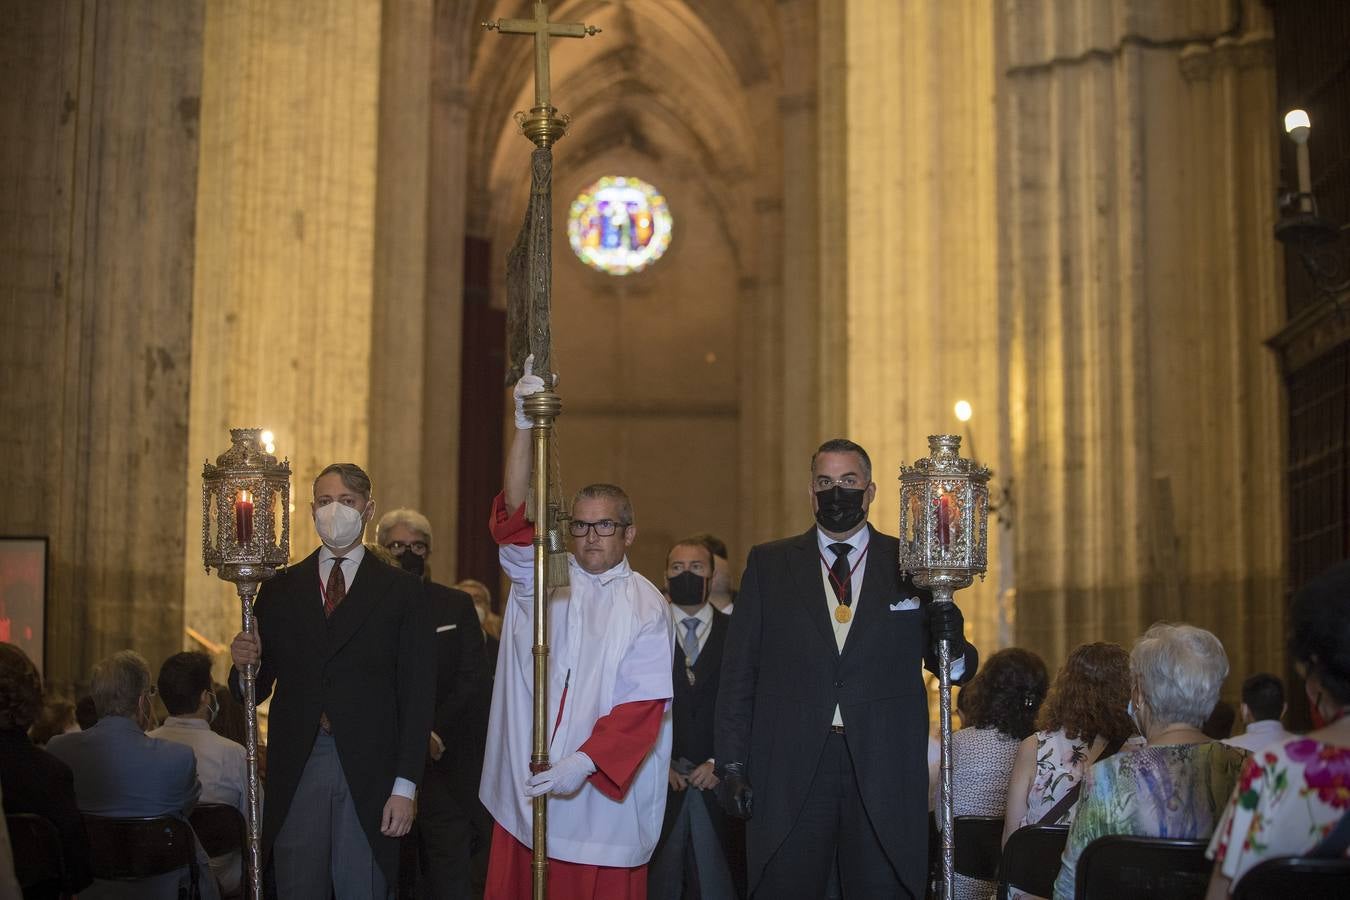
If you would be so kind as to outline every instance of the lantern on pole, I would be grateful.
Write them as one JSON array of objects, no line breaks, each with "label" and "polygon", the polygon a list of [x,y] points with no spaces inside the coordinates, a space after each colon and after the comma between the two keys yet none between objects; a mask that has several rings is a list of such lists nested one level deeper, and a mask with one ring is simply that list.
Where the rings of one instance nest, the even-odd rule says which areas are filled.
[{"label": "lantern on pole", "polygon": [[[290,461],[279,462],[263,447],[261,428],[230,429],[232,446],[211,463],[204,463],[202,497],[203,559],[207,573],[214,567],[220,579],[234,583],[241,605],[243,632],[255,633],[253,603],[261,583],[285,567],[289,559]],[[257,759],[258,734],[256,692],[256,665],[245,666],[241,679],[245,703],[248,818],[248,876],[253,900],[261,899],[260,804]]]},{"label": "lantern on pole", "polygon": [[[928,437],[930,455],[901,468],[899,569],[911,574],[914,584],[931,589],[934,603],[951,603],[955,591],[970,585],[975,575],[983,576],[987,566],[987,532],[990,470],[960,455],[960,437],[955,435],[932,435]],[[938,822],[942,845],[943,898],[953,898],[954,867],[951,731],[951,648],[947,640],[938,641],[939,710],[941,735],[941,768]]]}]

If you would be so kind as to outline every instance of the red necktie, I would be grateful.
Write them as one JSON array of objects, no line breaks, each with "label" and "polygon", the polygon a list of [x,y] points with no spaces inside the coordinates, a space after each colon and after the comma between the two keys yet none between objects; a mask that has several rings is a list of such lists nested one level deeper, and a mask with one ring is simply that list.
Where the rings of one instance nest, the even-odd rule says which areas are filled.
[{"label": "red necktie", "polygon": [[346,589],[345,579],[342,569],[342,564],[345,559],[340,557],[334,559],[324,594],[324,611],[326,617],[330,617],[338,605],[345,599]]}]

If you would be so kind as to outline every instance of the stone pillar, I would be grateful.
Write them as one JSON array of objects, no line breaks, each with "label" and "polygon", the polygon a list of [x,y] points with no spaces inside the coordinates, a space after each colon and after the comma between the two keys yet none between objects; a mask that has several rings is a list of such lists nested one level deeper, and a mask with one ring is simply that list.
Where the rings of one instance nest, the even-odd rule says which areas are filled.
[{"label": "stone pillar", "polygon": [[[392,205],[378,203],[379,180],[393,174],[380,166],[379,151],[397,140],[381,138],[380,85],[385,35],[381,3],[277,3],[270,0],[221,0],[207,6],[202,84],[202,122],[193,313],[191,423],[184,481],[190,497],[199,497],[202,460],[227,448],[229,426],[258,425],[274,431],[278,453],[290,458],[293,468],[292,557],[299,560],[318,545],[309,513],[312,480],[324,463],[341,460],[371,463],[371,409],[389,398],[372,394],[372,334],[382,356],[397,338],[383,323],[376,329],[377,285],[397,291],[391,301],[407,305],[404,283],[385,267],[377,280],[377,224],[391,234],[416,233],[416,223],[399,226]],[[196,542],[187,549],[187,621],[214,640],[226,641],[238,628],[240,610],[227,585],[202,575]],[[190,535],[201,527],[194,501],[185,517]],[[395,249],[381,243],[381,266],[393,264]],[[391,25],[389,50],[394,53],[404,32]],[[424,204],[403,212],[423,222]],[[396,20],[404,6],[390,2],[387,9]],[[422,252],[414,249],[411,265],[420,269]]]},{"label": "stone pillar", "polygon": [[1055,662],[1080,641],[1106,639],[1128,643],[1155,619],[1180,619],[1212,629],[1225,641],[1234,674],[1279,668],[1282,538],[1279,392],[1273,360],[1260,344],[1280,320],[1275,244],[1269,233],[1277,178],[1269,13],[1259,2],[1243,2],[1239,20],[1227,4],[1138,0],[1109,8],[1086,0],[1073,3],[1023,2],[1000,21],[1007,63],[1000,82],[1001,307],[1008,324],[1001,375],[1008,387],[1014,464],[1019,643],[1042,650]]},{"label": "stone pillar", "polygon": [[182,643],[185,497],[181,475],[188,430],[187,412],[203,9],[201,3],[38,3],[0,2],[0,59],[6,60],[0,105],[0,326],[7,349],[0,357],[1,468],[6,474],[0,533],[48,536],[50,543],[45,675],[49,686],[61,692],[86,683],[93,663],[116,650],[136,648],[155,666]]},{"label": "stone pillar", "polygon": [[[927,454],[927,435],[943,432],[963,433],[963,451],[993,464],[1003,425],[999,418],[997,276],[992,248],[997,246],[994,127],[993,13],[982,3],[900,4],[882,0],[849,0],[844,11],[842,60],[836,48],[821,50],[831,97],[839,94],[841,60],[848,62],[842,73],[844,128],[822,122],[821,151],[822,181],[837,173],[845,179],[843,191],[827,203],[822,220],[822,270],[826,271],[822,366],[841,370],[821,382],[847,399],[830,398],[830,418],[843,420],[845,434],[869,449],[879,490],[870,521],[892,535],[898,526],[898,467]],[[988,651],[997,641],[996,581],[990,580],[958,595],[972,638]],[[953,418],[953,404],[960,398],[971,402],[976,413],[966,430]],[[998,567],[998,537],[991,533],[991,570]],[[841,346],[834,322],[844,328],[847,342]],[[840,298],[838,270],[847,272]]]}]

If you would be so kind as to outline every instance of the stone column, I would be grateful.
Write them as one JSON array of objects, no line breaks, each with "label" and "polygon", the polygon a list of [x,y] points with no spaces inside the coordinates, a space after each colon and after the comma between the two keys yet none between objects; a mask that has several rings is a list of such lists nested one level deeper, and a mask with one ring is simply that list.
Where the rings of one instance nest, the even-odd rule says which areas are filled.
[{"label": "stone column", "polygon": [[[0,468],[6,473],[0,532],[49,537],[45,674],[48,686],[62,692],[86,683],[93,663],[114,651],[134,647],[154,665],[182,643],[185,497],[181,475],[186,437],[203,10],[201,3],[128,2],[115,4],[0,2],[0,54],[6,74],[0,85],[0,328],[7,348],[0,356],[0,413],[7,424],[0,442]],[[33,648],[20,632],[14,642]]]},{"label": "stone column", "polygon": [[[323,464],[341,460],[371,462],[370,408],[387,398],[372,396],[372,336],[393,339],[376,326],[377,284],[389,286],[387,270],[376,279],[377,225],[398,234],[389,205],[379,205],[381,130],[382,4],[373,0],[351,3],[279,3],[268,0],[224,0],[208,4],[205,30],[195,283],[193,292],[191,424],[184,480],[190,497],[199,496],[202,460],[226,449],[229,426],[260,425],[275,432],[278,453],[290,458],[293,468],[292,556],[301,559],[318,545],[309,513],[312,480]],[[238,628],[240,610],[227,585],[202,575],[196,542],[187,549],[187,620],[214,640],[226,641]],[[189,535],[200,529],[200,513],[192,503],[186,517]],[[406,214],[422,222],[426,209],[420,203]]]}]

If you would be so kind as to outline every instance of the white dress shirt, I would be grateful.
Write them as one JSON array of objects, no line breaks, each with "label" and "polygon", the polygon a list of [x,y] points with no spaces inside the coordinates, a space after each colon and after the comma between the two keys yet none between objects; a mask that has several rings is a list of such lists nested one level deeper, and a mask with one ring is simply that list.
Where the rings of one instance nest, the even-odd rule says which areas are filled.
[{"label": "white dress shirt", "polygon": [[1277,719],[1255,721],[1250,723],[1243,734],[1225,739],[1222,743],[1250,752],[1254,752],[1295,736],[1283,728],[1281,721]]},{"label": "white dress shirt", "polygon": [[[341,565],[347,594],[351,592],[356,576],[366,551],[363,544],[359,544],[344,554]],[[320,589],[319,596],[321,604],[326,601],[326,587],[337,556],[327,545],[322,545],[319,552],[319,561]],[[396,777],[391,793],[412,800],[416,793],[416,785],[408,779]]]},{"label": "white dress shirt", "polygon": [[[705,602],[693,616],[700,622],[695,630],[695,634],[700,654],[705,647],[711,631],[714,612],[712,605]],[[692,615],[678,605],[671,603],[668,608],[674,625],[677,646],[683,649],[686,628],[683,621]]]}]

